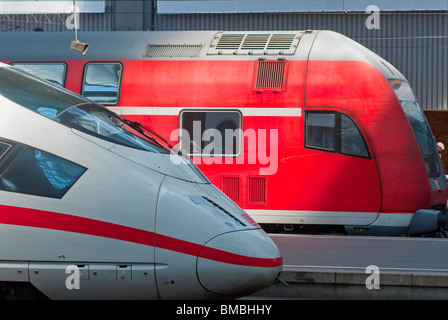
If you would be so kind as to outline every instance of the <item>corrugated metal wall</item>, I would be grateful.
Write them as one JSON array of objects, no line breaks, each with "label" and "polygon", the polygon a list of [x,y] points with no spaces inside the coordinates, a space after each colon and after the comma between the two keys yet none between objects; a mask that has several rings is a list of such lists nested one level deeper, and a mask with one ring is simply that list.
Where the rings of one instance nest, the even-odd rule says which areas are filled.
[{"label": "corrugated metal wall", "polygon": [[[80,20],[80,29],[84,31],[147,30],[283,30],[328,29],[342,33],[358,41],[383,57],[399,69],[410,81],[424,109],[448,109],[448,13],[442,11],[425,12],[379,13],[380,29],[368,29],[365,24],[368,14],[362,13],[293,13],[202,14],[163,15],[155,13],[152,9],[153,1],[134,0],[136,1],[107,1],[105,14],[82,14]],[[40,28],[45,31],[69,31],[65,25],[66,15],[30,16],[26,15],[0,16],[0,31],[28,31]]]}]

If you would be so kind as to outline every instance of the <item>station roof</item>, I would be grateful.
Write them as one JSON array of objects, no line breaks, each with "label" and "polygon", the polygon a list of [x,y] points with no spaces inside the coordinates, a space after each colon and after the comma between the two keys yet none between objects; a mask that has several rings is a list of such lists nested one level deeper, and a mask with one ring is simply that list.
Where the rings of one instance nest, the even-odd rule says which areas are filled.
[{"label": "station roof", "polygon": [[[278,0],[274,1],[270,0],[203,0],[199,1],[181,0],[158,0],[158,14],[165,14],[217,13],[277,13],[282,12],[286,13],[333,12],[366,12],[366,8],[373,4],[371,0]],[[374,4],[382,11],[392,12],[397,11],[411,12],[414,11],[443,11],[448,10],[448,4],[446,0],[376,0]]]}]

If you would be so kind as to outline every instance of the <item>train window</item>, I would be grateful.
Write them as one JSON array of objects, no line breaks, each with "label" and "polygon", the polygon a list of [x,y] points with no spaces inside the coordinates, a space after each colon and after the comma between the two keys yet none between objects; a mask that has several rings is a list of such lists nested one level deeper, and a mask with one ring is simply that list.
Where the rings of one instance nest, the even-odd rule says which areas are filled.
[{"label": "train window", "polygon": [[51,82],[58,85],[63,86],[65,85],[66,71],[66,63],[48,63],[26,62],[28,63],[20,62],[15,62],[10,64],[11,65],[24,71]]},{"label": "train window", "polygon": [[340,150],[342,154],[357,156],[362,157],[369,157],[369,155],[363,138],[356,125],[350,118],[345,115],[341,114],[340,121]]},{"label": "train window", "polygon": [[113,105],[118,103],[119,97],[122,66],[120,63],[87,63],[85,70],[81,93],[84,96],[95,102],[108,105]]},{"label": "train window", "polygon": [[183,152],[192,156],[198,155],[205,156],[237,156],[240,152],[241,141],[242,137],[241,128],[241,113],[237,111],[206,111],[188,110],[182,112],[180,116],[180,146]]},{"label": "train window", "polygon": [[331,151],[336,151],[336,145],[335,141],[336,133],[336,113],[307,113],[306,124],[306,146],[308,147],[321,149]]},{"label": "train window", "polygon": [[0,190],[9,191],[53,198],[62,198],[66,193],[87,169],[67,160],[43,151],[22,145],[18,145],[14,147],[15,151],[8,155],[5,160],[9,164],[6,166],[1,166],[2,170],[0,173]]},{"label": "train window", "polygon": [[305,146],[309,148],[316,149],[353,156],[369,158],[369,153],[364,140],[358,128],[351,118],[339,112],[306,112]]}]

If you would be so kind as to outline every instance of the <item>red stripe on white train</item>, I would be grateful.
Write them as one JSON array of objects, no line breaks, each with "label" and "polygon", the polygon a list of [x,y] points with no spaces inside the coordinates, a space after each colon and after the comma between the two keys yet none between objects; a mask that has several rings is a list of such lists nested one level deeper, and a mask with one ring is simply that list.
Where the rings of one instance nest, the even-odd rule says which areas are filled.
[{"label": "red stripe on white train", "polygon": [[0,205],[0,224],[5,224],[56,230],[96,236],[141,244],[155,247],[193,256],[199,256],[200,253],[201,258],[229,264],[254,267],[277,267],[282,266],[282,258],[264,258],[245,256],[205,246],[195,243],[156,233],[144,230],[108,222],[66,214],[40,210],[18,207]]}]

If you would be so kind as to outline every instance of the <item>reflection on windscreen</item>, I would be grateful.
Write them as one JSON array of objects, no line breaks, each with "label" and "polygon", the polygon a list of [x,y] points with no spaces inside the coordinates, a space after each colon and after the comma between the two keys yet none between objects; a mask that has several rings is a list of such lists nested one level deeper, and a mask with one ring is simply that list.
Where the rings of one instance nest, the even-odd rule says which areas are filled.
[{"label": "reflection on windscreen", "polygon": [[69,91],[61,87],[55,85],[51,85],[43,80],[13,68],[7,67],[0,67],[0,94],[8,99],[29,109],[51,118],[44,112],[48,111],[57,114],[70,107],[77,104],[88,102],[88,100]]},{"label": "reflection on windscreen", "polygon": [[0,94],[10,100],[41,115],[59,122],[64,125],[112,142],[130,147],[157,153],[169,153],[168,150],[152,142],[151,140],[123,122],[118,116],[102,106],[93,103],[85,98],[58,86],[49,83],[36,77],[13,68],[7,67],[0,67]]},{"label": "reflection on windscreen", "polygon": [[436,149],[434,140],[429,126],[422,110],[409,84],[405,81],[397,79],[390,80],[390,84],[394,91],[409,122],[418,144],[424,160],[426,169],[429,177],[434,178],[440,176],[441,168],[440,158]]},{"label": "reflection on windscreen", "polygon": [[131,147],[148,151],[162,153],[169,153],[166,149],[159,147],[142,136],[131,127],[121,121],[119,117],[99,105],[91,103],[87,103],[71,107],[57,116],[55,120],[66,126],[100,137],[112,142]]}]

